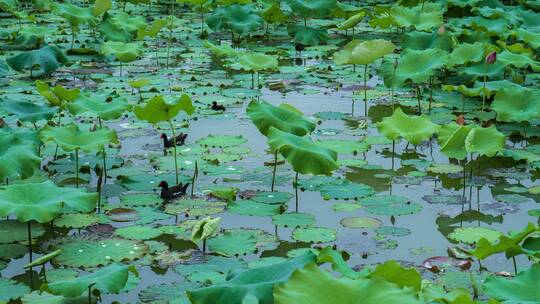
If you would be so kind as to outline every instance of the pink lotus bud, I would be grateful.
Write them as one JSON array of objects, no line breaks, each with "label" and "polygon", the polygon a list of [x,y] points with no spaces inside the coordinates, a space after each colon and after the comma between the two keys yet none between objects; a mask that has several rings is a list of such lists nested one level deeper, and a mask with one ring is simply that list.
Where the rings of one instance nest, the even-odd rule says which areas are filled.
[{"label": "pink lotus bud", "polygon": [[446,31],[446,29],[444,25],[445,24],[441,24],[438,30],[438,35],[443,35]]},{"label": "pink lotus bud", "polygon": [[492,64],[496,62],[497,57],[497,53],[494,51],[490,53],[486,56],[485,60],[487,64]]}]

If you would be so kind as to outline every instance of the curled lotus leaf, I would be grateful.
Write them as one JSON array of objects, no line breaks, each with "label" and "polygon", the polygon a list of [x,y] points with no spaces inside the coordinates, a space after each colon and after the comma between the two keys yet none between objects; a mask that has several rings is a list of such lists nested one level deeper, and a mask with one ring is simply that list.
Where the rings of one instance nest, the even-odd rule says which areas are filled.
[{"label": "curled lotus leaf", "polygon": [[338,64],[358,64],[367,65],[384,56],[393,52],[396,46],[390,41],[379,39],[366,41],[354,40],[347,44],[344,49],[334,54],[334,61]]},{"label": "curled lotus leaf", "polygon": [[429,139],[440,127],[432,122],[427,116],[408,116],[399,108],[394,111],[392,116],[383,118],[381,122],[377,123],[378,130],[387,138],[391,140],[396,140],[402,137],[414,145],[418,145],[425,140]]},{"label": "curled lotus leaf", "polygon": [[287,104],[282,104],[278,106],[274,106],[264,101],[259,102],[255,101],[251,101],[248,106],[246,112],[256,126],[262,134],[267,136],[270,128],[273,127],[282,131],[294,134],[299,136],[303,136],[312,132],[315,128],[315,124],[303,116],[301,112],[292,106]]}]

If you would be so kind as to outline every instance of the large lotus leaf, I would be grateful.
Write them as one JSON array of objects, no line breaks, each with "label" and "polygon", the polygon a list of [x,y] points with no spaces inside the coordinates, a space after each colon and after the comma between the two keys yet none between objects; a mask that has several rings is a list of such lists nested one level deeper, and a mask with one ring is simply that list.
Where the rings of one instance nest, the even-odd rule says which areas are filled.
[{"label": "large lotus leaf", "polygon": [[250,52],[239,56],[239,63],[245,70],[252,71],[274,70],[278,68],[278,62],[276,56],[268,55],[261,53]]},{"label": "large lotus leaf", "polygon": [[526,68],[530,67],[534,71],[540,71],[540,62],[536,61],[528,54],[523,54],[525,53],[518,54],[507,51],[504,51],[497,55],[497,61],[507,66],[511,66],[519,68]]},{"label": "large lotus leaf", "polygon": [[59,187],[50,181],[39,183],[16,184],[3,187],[0,193],[0,216],[15,215],[19,221],[26,222],[32,220],[42,223],[46,223],[52,221],[59,213],[64,205],[74,210],[84,212],[89,212],[94,210],[97,200],[97,193],[88,193],[80,189]]},{"label": "large lotus leaf", "polygon": [[257,239],[254,235],[246,233],[234,233],[227,231],[223,235],[208,239],[208,248],[213,252],[222,255],[227,256],[231,256],[252,253],[256,251]]},{"label": "large lotus leaf", "polygon": [[483,238],[492,243],[498,240],[501,235],[501,232],[492,229],[481,227],[465,227],[463,228],[456,228],[453,232],[448,235],[448,238],[455,241],[460,242],[471,244],[476,244],[479,240]]},{"label": "large lotus leaf", "polygon": [[272,223],[277,226],[294,227],[292,228],[310,226],[314,225],[316,221],[314,215],[307,213],[301,213],[296,212],[292,213],[284,213],[272,216]]},{"label": "large lotus leaf", "polygon": [[141,55],[142,51],[140,47],[137,43],[127,43],[115,41],[109,41],[102,44],[101,49],[101,53],[106,56],[113,55],[118,60],[122,62],[130,62],[135,60]]},{"label": "large lotus leaf", "polygon": [[532,89],[510,87],[499,90],[491,107],[497,112],[497,120],[507,122],[519,122],[528,121],[540,117],[540,91]]},{"label": "large lotus leaf", "polygon": [[531,46],[536,49],[540,47],[540,34],[537,30],[533,30],[521,28],[519,28],[515,30],[515,35],[521,40],[525,42]]},{"label": "large lotus leaf", "polygon": [[294,13],[304,18],[323,18],[329,15],[335,8],[337,4],[337,0],[286,0],[286,2]]},{"label": "large lotus leaf", "polygon": [[396,285],[378,277],[370,279],[360,278],[356,279],[352,279],[344,277],[337,278],[328,272],[320,269],[316,264],[312,263],[301,269],[296,270],[291,276],[289,281],[277,287],[274,292],[275,304],[332,304],[336,303],[347,304],[368,304],[391,303],[416,304],[422,303],[416,296],[414,291],[400,288]]},{"label": "large lotus leaf", "polygon": [[87,275],[78,277],[73,279],[61,280],[51,283],[47,283],[42,286],[42,289],[55,295],[61,295],[67,297],[76,297],[81,295],[90,288],[101,291],[103,293],[118,293],[125,287],[129,277],[129,272],[139,277],[139,274],[135,266],[130,266],[119,264],[112,264]]},{"label": "large lotus leaf", "polygon": [[461,65],[466,64],[472,62],[481,62],[484,58],[484,54],[485,44],[480,42],[476,42],[472,44],[466,43],[459,44],[453,49],[448,58],[448,63],[451,65]]},{"label": "large lotus leaf", "polygon": [[206,22],[210,28],[216,31],[225,30],[227,29],[241,35],[246,35],[258,29],[263,23],[263,19],[257,14],[255,12],[252,5],[241,5],[235,4],[229,6],[216,8],[206,19]]},{"label": "large lotus leaf", "polygon": [[255,125],[263,135],[267,136],[270,128],[273,127],[282,131],[300,136],[303,136],[312,132],[315,128],[315,124],[307,119],[294,108],[287,104],[282,104],[277,107],[270,104],[264,101],[259,102],[253,101],[249,103],[246,112],[247,114]]},{"label": "large lotus leaf", "polygon": [[353,40],[346,45],[344,49],[334,54],[334,61],[338,64],[358,64],[367,65],[384,56],[393,52],[395,48],[395,45],[389,41],[381,39],[376,39],[374,40],[361,41],[359,40]]},{"label": "large lotus leaf", "polygon": [[271,23],[284,23],[287,21],[288,17],[281,9],[279,4],[275,3],[274,3],[263,11],[261,14],[261,16],[266,22]]},{"label": "large lotus leaf", "polygon": [[229,45],[227,44],[220,44],[219,46],[212,43],[208,41],[204,41],[204,46],[212,52],[212,54],[218,57],[233,57],[237,55],[237,50],[236,50]]},{"label": "large lotus leaf", "polygon": [[460,159],[463,159],[467,157],[467,152],[465,149],[465,142],[473,126],[469,125],[459,125],[453,122],[449,124],[444,125],[439,129],[438,136],[438,141],[441,148],[441,152],[449,157]]},{"label": "large lotus leaf", "polygon": [[147,26],[145,19],[141,16],[130,16],[130,14],[123,12],[118,12],[109,20],[115,27],[126,31],[132,33],[144,28]]},{"label": "large lotus leaf", "polygon": [[[28,240],[27,228],[27,224],[12,220],[6,221],[0,221],[0,244],[20,243],[24,243]],[[31,225],[32,238],[37,238],[42,236],[45,232],[45,231],[42,225],[34,222],[32,222]]]},{"label": "large lotus leaf", "polygon": [[27,293],[31,291],[29,287],[21,283],[2,277],[0,277],[0,302],[7,303],[13,300],[17,300],[18,299]]},{"label": "large lotus leaf", "polygon": [[448,32],[441,34],[437,32],[430,33],[415,31],[413,32],[404,34],[402,40],[402,49],[410,49],[421,50],[433,48],[437,48],[449,52],[453,49],[454,45],[454,39],[452,35]]},{"label": "large lotus leaf", "polygon": [[303,174],[311,174],[316,175],[328,174],[339,167],[337,160],[337,153],[332,150],[318,146],[309,139],[281,131],[275,128],[271,127],[268,134],[268,144],[274,150],[280,152],[283,156],[293,167],[294,171]]},{"label": "large lotus leaf", "polygon": [[490,157],[494,156],[495,154],[503,149],[505,145],[506,139],[505,135],[498,131],[494,124],[488,128],[477,127],[472,129],[467,136],[465,140],[465,150],[470,153],[476,153]]},{"label": "large lotus leaf", "polygon": [[134,108],[134,112],[138,119],[145,120],[152,124],[156,124],[160,122],[170,121],[176,117],[180,111],[184,111],[189,115],[193,114],[195,109],[192,104],[192,102],[188,95],[184,94],[174,103],[167,103],[161,95],[154,96],[147,102],[145,106],[138,106]]},{"label": "large lotus leaf", "polygon": [[388,195],[386,196],[375,196],[363,199],[358,202],[367,209],[365,210],[371,214],[384,215],[392,215],[397,216],[416,213],[422,211],[422,205],[415,203],[411,202],[408,198],[403,196]]},{"label": "large lotus leaf", "polygon": [[92,8],[88,7],[79,7],[75,5],[68,3],[63,3],[56,7],[59,15],[63,16],[73,28],[77,28],[80,25],[85,25],[94,26],[98,23],[98,19],[94,16]]},{"label": "large lotus leaf", "polygon": [[290,24],[287,28],[288,34],[293,37],[293,42],[297,44],[308,46],[312,46],[319,45],[325,43],[329,40],[328,31],[324,28],[315,28],[297,24]]},{"label": "large lotus leaf", "polygon": [[446,52],[440,49],[428,49],[424,50],[405,50],[403,53],[395,72],[394,84],[398,86],[402,85],[405,81],[410,80],[415,84],[426,82],[430,76],[434,74],[435,70],[445,65],[447,61],[448,56]]},{"label": "large lotus leaf", "polygon": [[129,109],[129,106],[126,99],[122,98],[114,98],[105,94],[99,94],[87,92],[82,92],[74,102],[68,104],[68,108],[71,113],[75,115],[79,115],[88,112],[93,113],[101,118],[101,119],[106,120],[118,119],[122,113]]},{"label": "large lotus leaf", "polygon": [[421,3],[414,7],[408,7],[397,5],[395,5],[391,8],[390,13],[396,23],[401,27],[413,27],[418,30],[424,31],[428,31],[435,27],[439,27],[443,22],[444,9],[440,4],[427,2],[429,3]]},{"label": "large lotus leaf", "polygon": [[136,241],[120,239],[95,240],[82,238],[80,239],[70,239],[63,241],[58,244],[54,245],[54,249],[60,249],[64,252],[52,260],[55,265],[61,265],[71,267],[94,267],[103,265],[107,265],[114,262],[131,261],[142,257],[148,252],[148,246],[142,243]]},{"label": "large lotus leaf", "polygon": [[[67,58],[61,50],[56,45],[47,45],[39,49],[27,51],[17,54],[6,59],[7,64],[13,69],[21,73],[25,69],[30,69],[33,76],[38,76],[50,74],[64,64],[68,62]],[[40,68],[35,69],[36,65]]]},{"label": "large lotus leaf", "polygon": [[37,122],[41,120],[50,120],[58,110],[58,107],[52,107],[45,105],[41,105],[33,102],[18,100],[6,100],[1,104],[4,110],[15,115],[19,120],[24,121],[28,121],[33,123]]},{"label": "large lotus leaf", "polygon": [[180,304],[189,303],[186,292],[187,290],[191,290],[199,287],[199,284],[187,282],[175,282],[168,284],[153,285],[142,290],[139,294],[139,299],[144,303],[164,304],[167,303],[174,304],[172,303]]},{"label": "large lotus leaf", "polygon": [[404,113],[401,108],[397,108],[392,115],[393,116],[383,118],[383,120],[376,125],[379,131],[387,138],[391,140],[396,140],[400,138],[403,138],[414,145],[417,145],[430,138],[434,133],[438,131],[439,126],[431,122],[431,121],[426,115],[418,116],[409,116]]},{"label": "large lotus leaf", "polygon": [[167,25],[167,20],[164,18],[159,18],[161,19],[156,19],[152,24],[148,25],[145,27],[137,30],[137,38],[138,40],[142,40],[146,37],[156,37],[157,35],[161,30],[163,28]]},{"label": "large lotus leaf", "polygon": [[504,252],[508,258],[519,254],[523,253],[523,250],[520,244],[527,236],[534,232],[538,230],[535,224],[529,223],[523,230],[515,233],[510,233],[507,235],[501,234],[496,242],[493,242],[485,238],[479,239],[476,245],[476,248],[470,253],[479,259],[484,259],[494,254]]},{"label": "large lotus leaf", "polygon": [[202,240],[205,240],[214,235],[217,231],[219,223],[222,218],[215,218],[207,217],[200,220],[193,226],[191,239],[195,244]]},{"label": "large lotus leaf", "polygon": [[37,144],[35,133],[16,132],[12,130],[7,130],[3,128],[0,131],[0,180],[16,177],[24,179],[32,176],[39,168],[41,162],[41,158],[37,154],[36,148]]},{"label": "large lotus leaf", "polygon": [[510,280],[503,277],[489,276],[486,280],[483,286],[484,291],[490,296],[495,299],[505,303],[536,303],[540,302],[540,293],[537,291],[540,290],[540,264],[535,263],[528,269],[519,273],[517,276]]},{"label": "large lotus leaf", "polygon": [[258,216],[270,216],[279,214],[283,208],[280,204],[269,204],[257,202],[250,200],[241,200],[234,202],[230,203],[227,209],[230,213],[243,215]]},{"label": "large lotus leaf", "polygon": [[188,296],[192,304],[201,304],[214,303],[227,304],[250,303],[270,304],[274,303],[273,290],[275,285],[281,283],[288,281],[294,270],[304,267],[308,263],[316,262],[316,256],[310,252],[298,257],[273,265],[247,270],[234,276],[222,284],[188,291]]},{"label": "large lotus leaf", "polygon": [[81,150],[88,153],[91,152],[101,151],[106,144],[117,142],[116,132],[112,129],[102,128],[92,132],[88,131],[80,130],[76,124],[70,124],[65,126],[57,127],[45,126],[40,133],[40,137],[43,142],[51,141],[51,140],[58,144],[63,150],[67,152],[75,150]]},{"label": "large lotus leaf", "polygon": [[422,282],[422,278],[420,274],[413,268],[404,268],[397,262],[393,260],[390,260],[382,264],[380,264],[367,276],[370,278],[380,278],[388,282],[393,283],[397,285],[402,288],[410,287],[417,291],[420,291]]},{"label": "large lotus leaf", "polygon": [[342,199],[346,200],[351,199],[358,199],[369,196],[373,195],[375,191],[372,187],[364,184],[354,183],[344,183],[342,184],[331,184],[323,185],[320,189],[321,194],[325,200],[334,199]]},{"label": "large lotus leaf", "polygon": [[40,80],[36,80],[35,83],[36,89],[40,95],[44,97],[51,105],[57,106],[63,108],[65,101],[70,102],[74,101],[78,96],[80,94],[80,90],[77,88],[71,89],[67,89],[59,85],[57,85],[52,88],[46,83]]}]

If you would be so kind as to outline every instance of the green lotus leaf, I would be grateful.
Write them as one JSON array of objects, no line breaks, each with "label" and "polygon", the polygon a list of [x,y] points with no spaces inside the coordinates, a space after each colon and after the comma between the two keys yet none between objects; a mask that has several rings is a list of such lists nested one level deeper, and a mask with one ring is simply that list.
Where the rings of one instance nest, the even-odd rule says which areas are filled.
[{"label": "green lotus leaf", "polygon": [[401,27],[412,27],[421,31],[429,31],[435,27],[439,27],[443,22],[443,16],[445,9],[443,9],[442,5],[437,3],[422,3],[412,7],[408,7],[397,5],[392,6],[390,13],[396,23]]},{"label": "green lotus leaf", "polygon": [[226,30],[230,30],[238,34],[243,36],[257,30],[263,23],[263,19],[257,14],[256,14],[252,5],[241,5],[235,4],[224,7],[219,7],[212,12],[205,20],[208,26],[215,31]]},{"label": "green lotus leaf", "polygon": [[[28,239],[27,230],[27,224],[12,220],[6,221],[0,221],[0,244],[20,243],[24,243]],[[37,238],[42,236],[45,232],[45,231],[42,225],[31,221],[31,226],[32,238]]]},{"label": "green lotus leaf", "polygon": [[302,174],[325,175],[329,174],[339,167],[337,160],[337,153],[332,150],[324,148],[318,146],[309,139],[285,132],[279,130],[271,126],[268,133],[268,145],[274,150],[280,152],[283,156],[292,166],[294,171]]},{"label": "green lotus leaf", "polygon": [[266,22],[271,23],[284,23],[287,21],[288,17],[283,11],[277,3],[274,3],[264,10],[261,14],[261,16]]},{"label": "green lotus leaf", "polygon": [[498,91],[492,105],[492,109],[497,112],[497,120],[507,122],[519,122],[528,121],[540,117],[540,91],[532,89],[508,87],[510,88],[505,88]]},{"label": "green lotus leaf", "polygon": [[422,282],[422,278],[416,269],[412,268],[406,268],[402,267],[399,263],[393,260],[390,260],[382,264],[380,264],[367,276],[371,279],[380,278],[388,282],[393,283],[397,285],[402,288],[406,288],[409,287],[416,291],[420,291]]},{"label": "green lotus leaf", "polygon": [[257,202],[250,200],[242,200],[233,202],[229,205],[227,209],[230,213],[243,215],[260,216],[270,216],[279,214],[283,208],[280,204],[268,204]]},{"label": "green lotus leaf", "polygon": [[540,69],[540,62],[533,59],[533,57],[528,54],[523,53],[519,54],[513,53],[506,50],[497,55],[497,61],[501,63],[505,66],[511,66],[523,69],[524,68],[530,68],[537,73]]},{"label": "green lotus leaf", "polygon": [[106,56],[112,55],[121,62],[130,62],[135,60],[141,55],[142,51],[140,47],[137,43],[127,43],[115,41],[109,41],[102,44],[101,49],[101,53]]},{"label": "green lotus leaf", "polygon": [[211,135],[211,134],[203,138],[197,140],[197,144],[198,144],[204,147],[221,148],[237,146],[245,143],[248,141],[241,135],[236,136],[234,135]]},{"label": "green lotus leaf", "polygon": [[254,196],[250,199],[256,202],[267,204],[283,204],[288,202],[293,196],[292,194],[287,192],[282,192],[275,191],[271,192],[259,192]]},{"label": "green lotus leaf", "polygon": [[190,303],[187,297],[186,291],[198,288],[200,284],[192,283],[183,281],[185,282],[174,282],[170,284],[166,284],[154,285],[144,289],[139,294],[139,299],[144,303],[171,303],[186,304]]},{"label": "green lotus leaf", "polygon": [[536,49],[540,47],[540,34],[536,30],[532,30],[523,28],[519,28],[515,30],[514,35],[518,37],[521,40],[525,42],[531,46]]},{"label": "green lotus leaf", "polygon": [[88,25],[92,27],[98,23],[98,19],[94,16],[92,8],[88,7],[79,7],[75,5],[68,3],[63,3],[56,6],[58,14],[65,18],[71,26],[73,28],[77,29],[81,25]]},{"label": "green lotus leaf", "polygon": [[476,153],[490,157],[501,151],[505,145],[506,139],[505,135],[498,131],[494,124],[490,128],[485,128],[477,127],[472,129],[467,136],[465,140],[465,150],[470,153]]},{"label": "green lotus leaf", "polygon": [[257,53],[251,52],[239,56],[239,63],[245,70],[258,72],[265,70],[274,70],[278,68],[278,62],[276,57],[271,55],[267,55],[262,53]]},{"label": "green lotus leaf", "polygon": [[375,192],[373,188],[369,186],[364,184],[354,183],[345,183],[334,185],[330,184],[322,186],[320,189],[321,194],[325,200],[334,199],[346,199],[344,200],[353,199],[358,199],[369,196],[373,195]]},{"label": "green lotus leaf", "polygon": [[222,284],[196,289],[188,292],[188,296],[192,304],[218,303],[223,304],[252,303],[273,303],[274,298],[273,295],[274,286],[287,281],[295,269],[301,268],[305,265],[316,261],[316,256],[310,252],[298,257],[280,263],[254,269],[250,269],[239,273],[235,275]]},{"label": "green lotus leaf", "polygon": [[120,29],[130,33],[133,33],[145,28],[146,28],[147,24],[145,19],[141,16],[132,16],[125,12],[116,12],[109,21],[118,29]]},{"label": "green lotus leaf", "polygon": [[102,128],[92,132],[80,130],[76,124],[70,124],[59,127],[52,127],[48,125],[44,127],[40,133],[40,139],[44,142],[53,141],[59,145],[63,150],[67,152],[75,150],[81,150],[88,153],[91,152],[101,151],[107,144],[111,143],[118,142],[116,132],[112,129]]},{"label": "green lotus leaf", "polygon": [[19,221],[25,222],[33,220],[42,223],[47,223],[53,220],[60,212],[65,205],[74,210],[84,212],[89,212],[94,210],[97,200],[97,193],[88,193],[80,189],[59,187],[50,181],[39,183],[13,184],[15,185],[4,186],[0,192],[0,216],[15,215]]},{"label": "green lotus leaf", "polygon": [[101,15],[109,10],[112,6],[112,1],[110,0],[96,0],[92,8],[92,12],[94,16],[98,16]]},{"label": "green lotus leaf", "polygon": [[229,45],[226,44],[216,45],[208,41],[204,41],[204,46],[209,49],[212,53],[214,55],[218,57],[232,57],[237,55],[237,50],[236,50]]},{"label": "green lotus leaf", "polygon": [[29,26],[22,28],[17,34],[16,38],[13,43],[13,48],[24,49],[31,49],[40,46],[43,42],[46,36],[51,34],[55,31],[46,27],[34,25],[29,25]]},{"label": "green lotus leaf", "polygon": [[126,99],[122,98],[114,98],[105,94],[93,94],[89,92],[82,92],[74,102],[68,104],[67,106],[70,112],[74,115],[78,115],[89,112],[94,114],[104,120],[118,119],[123,113],[129,109],[129,106]]},{"label": "green lotus leaf", "polygon": [[463,228],[456,228],[453,232],[448,235],[448,238],[455,241],[470,244],[476,244],[479,240],[483,238],[492,243],[496,242],[499,238],[501,236],[501,232],[492,229],[481,227],[467,227]]},{"label": "green lotus leaf", "polygon": [[137,106],[134,108],[134,112],[138,119],[145,120],[152,124],[156,124],[162,122],[170,121],[176,117],[180,111],[183,111],[189,115],[193,114],[195,109],[189,96],[184,94],[174,103],[167,103],[161,95],[154,96],[147,102],[145,106]]},{"label": "green lotus leaf", "polygon": [[[7,260],[19,258],[23,257],[28,251],[28,247],[22,244],[0,244],[0,259],[5,260]],[[21,223],[16,222],[19,224]]]},{"label": "green lotus leaf", "polygon": [[346,30],[354,27],[362,21],[366,14],[364,11],[360,11],[360,12],[350,17],[338,26],[337,25],[337,29],[342,30]]},{"label": "green lotus leaf", "polygon": [[163,28],[167,25],[167,20],[163,18],[159,18],[161,19],[155,19],[153,23],[143,28],[139,28],[137,31],[137,38],[138,40],[142,40],[146,37],[156,37],[157,35],[161,30]]},{"label": "green lotus leaf", "polygon": [[[412,50],[407,49],[403,52],[395,73],[394,85],[399,86],[409,80],[417,84],[427,81],[430,76],[434,74],[437,69],[443,67],[447,62],[448,56],[446,52],[440,49]],[[391,75],[385,75],[385,83],[387,78],[391,79]]]},{"label": "green lotus leaf", "polygon": [[37,144],[35,133],[21,132],[16,132],[12,130],[7,130],[3,128],[0,131],[0,180],[6,180],[6,178],[13,178],[15,177],[23,179],[30,177],[39,170],[41,159],[37,154],[36,148]]},{"label": "green lotus leaf", "polygon": [[27,121],[35,123],[41,120],[50,120],[58,111],[58,107],[51,107],[46,105],[42,105],[31,102],[19,100],[15,101],[15,100],[8,99],[3,102],[2,106],[4,110],[15,115],[19,120],[23,121]]},{"label": "green lotus leaf", "polygon": [[357,40],[353,40],[346,45],[344,49],[334,54],[334,60],[336,64],[358,64],[367,65],[384,56],[393,52],[395,48],[395,45],[389,41],[381,39],[376,39],[374,40],[363,41]]},{"label": "green lotus leaf", "polygon": [[458,44],[451,52],[448,57],[448,64],[453,65],[463,65],[472,62],[481,62],[484,58],[484,54],[485,44],[480,42],[476,42],[471,44],[467,43]]},{"label": "green lotus leaf", "polygon": [[13,69],[19,72],[23,72],[25,69],[29,69],[32,76],[41,76],[50,74],[64,64],[68,62],[67,58],[61,50],[56,45],[46,45],[39,49],[22,52],[6,59],[6,63]]},{"label": "green lotus leaf", "polygon": [[371,229],[378,228],[383,223],[378,219],[370,217],[347,217],[349,218],[344,218],[340,221],[341,225],[348,228],[361,229]]},{"label": "green lotus leaf", "polygon": [[390,195],[386,196],[375,196],[363,199],[359,201],[360,205],[366,208],[367,212],[372,214],[394,216],[398,216],[417,213],[422,210],[422,205],[415,203],[411,202],[407,197],[401,196]]},{"label": "green lotus leaf", "polygon": [[434,48],[443,50],[449,52],[454,48],[455,38],[448,32],[441,34],[437,32],[429,33],[416,31],[409,33],[405,33],[402,39],[402,49],[408,49],[421,50]]},{"label": "green lotus leaf", "polygon": [[130,273],[138,277],[139,274],[135,266],[129,266],[118,264],[113,264],[100,269],[90,274],[72,279],[56,281],[56,282],[44,284],[41,289],[56,295],[61,295],[67,297],[76,297],[81,295],[90,288],[97,290],[103,293],[118,293],[125,287]]},{"label": "green lotus leaf", "polygon": [[29,268],[43,265],[47,263],[53,259],[55,257],[61,254],[62,252],[62,250],[56,250],[54,251],[49,253],[42,256],[28,264],[23,267],[25,268]]},{"label": "green lotus leaf", "polygon": [[71,102],[75,100],[78,96],[80,94],[80,90],[77,88],[71,89],[67,89],[59,85],[52,88],[46,83],[40,80],[36,80],[35,85],[37,90],[39,94],[45,98],[51,105],[56,106],[63,108],[65,102]]},{"label": "green lotus leaf", "polygon": [[55,227],[66,227],[79,229],[87,227],[97,223],[99,219],[95,214],[75,213],[65,213],[56,218],[53,223]]},{"label": "green lotus leaf", "polygon": [[126,239],[139,240],[147,240],[155,238],[163,234],[162,230],[158,228],[147,226],[137,225],[129,226],[118,228],[115,232],[116,235]]},{"label": "green lotus leaf", "polygon": [[474,256],[481,260],[495,254],[504,252],[508,258],[519,254],[523,253],[523,249],[520,245],[523,240],[532,233],[538,230],[536,226],[532,223],[528,223],[528,225],[522,230],[518,232],[506,234],[500,234],[499,238],[495,241],[486,239],[487,238],[481,238],[477,241],[475,249],[470,253]]},{"label": "green lotus leaf", "polygon": [[96,240],[81,238],[79,239],[69,239],[63,240],[53,246],[53,249],[60,249],[64,252],[52,260],[55,265],[61,265],[71,267],[79,267],[83,268],[107,265],[114,262],[131,261],[143,257],[148,251],[148,245],[136,241],[121,239],[114,239]]},{"label": "green lotus leaf", "polygon": [[209,250],[215,253],[226,256],[233,256],[256,252],[257,239],[254,235],[245,233],[234,233],[229,231],[225,231],[224,235],[221,235],[208,239],[208,246]]},{"label": "green lotus leaf", "polygon": [[192,217],[204,216],[223,212],[227,204],[226,202],[216,201],[212,201],[187,199],[183,198],[185,199],[175,200],[172,204],[167,204],[165,208],[165,212],[169,214],[178,214],[185,213]]},{"label": "green lotus leaf", "polygon": [[194,243],[198,243],[202,240],[206,240],[216,234],[218,230],[218,226],[221,220],[222,219],[218,217],[216,218],[207,217],[200,220],[193,226],[191,239]]},{"label": "green lotus leaf", "polygon": [[22,283],[2,277],[0,277],[0,301],[7,303],[13,300],[13,301],[20,298],[31,291],[29,287]]},{"label": "green lotus leaf", "polygon": [[396,140],[403,138],[414,145],[417,145],[430,138],[435,133],[439,130],[439,126],[431,122],[431,121],[426,115],[418,116],[408,116],[398,107],[390,117],[386,117],[380,122],[376,124],[379,131],[387,138],[391,140]]},{"label": "green lotus leaf", "polygon": [[289,281],[277,287],[274,292],[275,304],[309,304],[313,303],[324,304],[342,303],[345,304],[355,304],[359,303],[366,304],[391,303],[417,304],[422,303],[416,296],[415,291],[399,288],[398,286],[379,277],[368,279],[363,278],[353,279],[342,277],[337,278],[328,272],[319,268],[316,264],[312,263],[307,265],[302,269],[296,270],[291,276]]},{"label": "green lotus leaf", "polygon": [[297,228],[293,231],[292,236],[293,239],[301,242],[314,243],[322,243],[331,242],[336,240],[336,230],[334,229],[322,227],[300,227],[302,228]]},{"label": "green lotus leaf", "polygon": [[292,12],[304,18],[323,18],[329,15],[335,8],[337,4],[337,0],[286,0],[286,2],[290,7]]},{"label": "green lotus leaf", "polygon": [[484,291],[491,297],[504,303],[535,303],[540,301],[540,296],[537,289],[540,287],[540,264],[532,264],[530,268],[524,271],[520,272],[517,276],[510,280],[502,277],[488,276],[483,286]]},{"label": "green lotus leaf", "polygon": [[307,213],[299,213],[296,212],[292,213],[285,213],[279,214],[272,216],[272,223],[277,226],[294,227],[292,228],[310,226],[314,225],[316,221],[314,215]]},{"label": "green lotus leaf", "polygon": [[438,140],[440,147],[441,152],[449,157],[459,159],[465,159],[467,156],[467,151],[465,148],[465,142],[473,126],[469,125],[462,126],[452,122],[452,123],[444,125],[439,129],[438,136]]},{"label": "green lotus leaf", "polygon": [[325,28],[317,28],[309,27],[302,25],[292,24],[287,27],[287,31],[289,35],[293,37],[293,42],[297,44],[308,46],[313,46],[322,44],[326,43],[329,39],[328,33]]},{"label": "green lotus leaf", "polygon": [[246,112],[247,114],[258,129],[263,135],[268,136],[269,129],[273,127],[282,131],[300,136],[303,136],[312,132],[315,128],[315,124],[306,118],[293,107],[287,104],[282,104],[276,107],[264,101],[260,102],[255,101],[251,101],[248,106]]},{"label": "green lotus leaf", "polygon": [[[24,304],[80,304],[88,302],[88,296],[84,295],[79,297],[69,298],[65,298],[67,297],[53,295],[49,293],[45,292],[37,291],[32,291],[34,292],[28,293],[21,298],[21,302]],[[48,270],[47,275],[48,281],[50,272]]]}]

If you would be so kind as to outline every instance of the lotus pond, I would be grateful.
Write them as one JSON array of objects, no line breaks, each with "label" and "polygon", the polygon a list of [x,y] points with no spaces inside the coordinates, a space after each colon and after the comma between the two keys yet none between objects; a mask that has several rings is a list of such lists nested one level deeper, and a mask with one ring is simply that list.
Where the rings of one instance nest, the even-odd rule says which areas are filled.
[{"label": "lotus pond", "polygon": [[458,0],[438,1],[235,0],[113,1],[0,0],[0,114],[0,303],[194,303],[199,304],[468,303],[539,303],[540,259],[540,195],[540,91],[539,87],[540,7],[537,1]]}]

